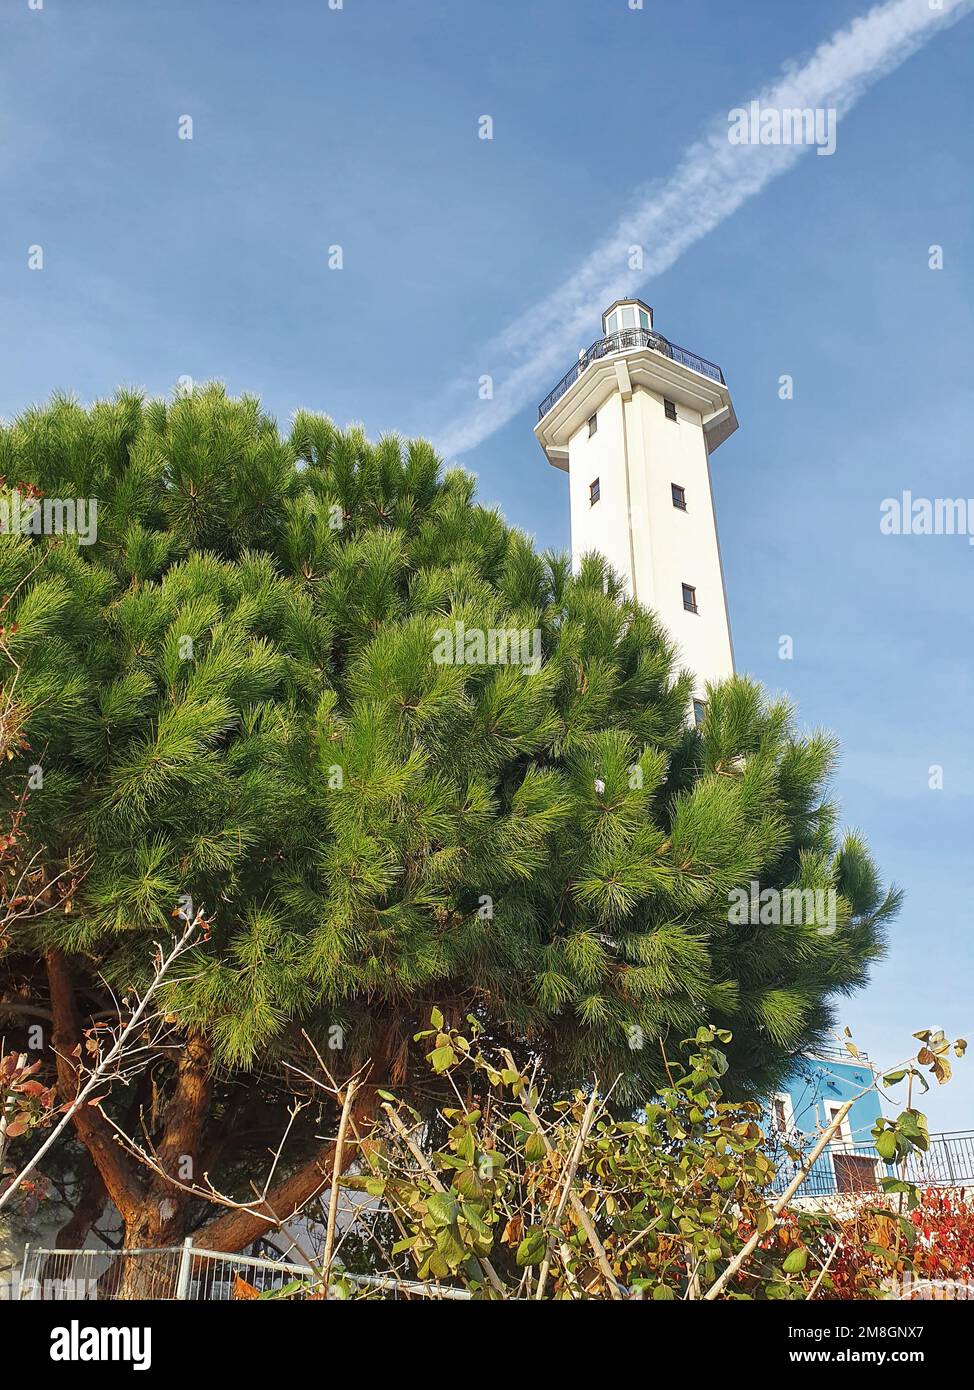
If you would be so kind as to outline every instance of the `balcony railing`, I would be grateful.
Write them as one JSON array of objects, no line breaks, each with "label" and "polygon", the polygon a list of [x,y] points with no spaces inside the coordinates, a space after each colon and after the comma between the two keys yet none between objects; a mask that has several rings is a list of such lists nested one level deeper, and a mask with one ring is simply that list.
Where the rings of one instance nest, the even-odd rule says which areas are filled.
[{"label": "balcony railing", "polygon": [[584,353],[539,406],[539,420],[545,416],[591,363],[612,354],[640,348],[650,348],[714,381],[724,384],[724,378],[720,368],[713,363],[669,341],[654,331],[635,328],[620,331],[598,340]]},{"label": "balcony railing", "polygon": [[869,1054],[864,1050],[858,1049],[856,1054],[852,1054],[846,1048],[829,1046],[816,1047],[804,1055],[807,1062],[823,1061],[842,1062],[850,1066],[864,1066],[869,1069]]},{"label": "balcony railing", "polygon": [[[881,1177],[900,1177],[901,1164],[890,1164],[878,1156],[873,1142],[833,1143],[815,1163],[797,1193],[797,1197],[813,1197],[881,1191]],[[913,1154],[906,1160],[905,1179],[920,1186],[974,1186],[974,1131],[932,1134],[927,1152]],[[797,1171],[797,1165],[782,1152],[770,1154],[777,1164],[777,1174],[771,1189],[780,1194]],[[810,1148],[812,1140],[806,1135],[803,1146]]]}]

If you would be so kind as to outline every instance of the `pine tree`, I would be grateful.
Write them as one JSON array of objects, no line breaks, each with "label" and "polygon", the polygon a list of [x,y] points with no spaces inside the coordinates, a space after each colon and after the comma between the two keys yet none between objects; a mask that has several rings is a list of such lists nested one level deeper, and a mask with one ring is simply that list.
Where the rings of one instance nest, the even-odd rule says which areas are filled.
[{"label": "pine tree", "polygon": [[[453,1020],[474,1012],[497,1038],[526,1039],[555,1080],[623,1076],[621,1096],[639,1100],[662,1082],[661,1039],[683,1039],[704,1019],[733,1030],[731,1089],[762,1093],[832,1025],[834,997],[862,986],[899,898],[884,890],[861,838],[840,835],[826,789],[837,751],[830,736],[797,734],[790,708],[741,677],[711,690],[701,731],[686,718],[692,684],[656,618],[631,600],[597,555],[572,574],[564,556],[536,553],[527,537],[475,502],[471,476],[442,468],[428,443],[339,430],[325,417],[299,413],[286,439],[254,401],[209,385],[166,403],[126,391],[86,409],[63,397],[0,430],[3,498],[37,489],[43,499],[97,499],[97,539],[69,534],[0,536],[6,815],[56,910],[12,920],[1,948],[2,999],[54,1014],[53,1045],[65,1058],[108,994],[145,981],[153,947],[186,899],[205,908],[212,930],[166,999],[188,1040],[178,1059],[159,1058],[152,1120],[160,1154],[231,1164],[242,1157],[233,1135],[241,1113],[273,1115],[282,1063],[302,1053],[301,1028],[346,1072],[371,1056],[373,1084],[409,1082],[413,1042],[435,1003]],[[129,1162],[94,1109],[76,1127],[100,1181],[125,1218],[127,1244],[169,1242],[199,1217],[184,1196]],[[749,887],[835,890],[837,927],[730,921],[729,894]],[[231,1250],[252,1241],[268,1223],[226,1213],[210,1220],[201,1241]],[[311,1154],[274,1195],[279,1215],[323,1184],[320,1155]],[[491,661],[490,634],[528,634],[531,661]]]}]

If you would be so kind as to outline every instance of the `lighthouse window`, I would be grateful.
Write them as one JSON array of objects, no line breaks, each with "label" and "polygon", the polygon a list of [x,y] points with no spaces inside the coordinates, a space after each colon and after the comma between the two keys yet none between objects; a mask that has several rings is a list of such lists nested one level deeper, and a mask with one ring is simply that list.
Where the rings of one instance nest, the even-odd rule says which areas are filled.
[{"label": "lighthouse window", "polygon": [[695,726],[698,728],[702,727],[706,714],[706,702],[698,698],[693,698],[693,713]]},{"label": "lighthouse window", "polygon": [[650,315],[647,310],[631,303],[615,309],[605,317],[605,331],[609,336],[620,331],[641,328],[647,331],[651,329]]},{"label": "lighthouse window", "polygon": [[590,505],[595,505],[600,499],[600,482],[597,477],[590,485]]},{"label": "lighthouse window", "polygon": [[683,605],[686,610],[695,613],[699,612],[698,608],[695,587],[685,583],[682,584]]},{"label": "lighthouse window", "polygon": [[673,421],[677,421],[677,411],[675,403],[671,400],[664,398],[664,409],[666,418]]},{"label": "lighthouse window", "polygon": [[598,424],[597,413],[588,419],[588,436],[591,437],[597,432]]},{"label": "lighthouse window", "polygon": [[681,486],[674,483],[671,486],[671,493],[673,506],[679,509],[686,511],[687,510],[685,489]]}]

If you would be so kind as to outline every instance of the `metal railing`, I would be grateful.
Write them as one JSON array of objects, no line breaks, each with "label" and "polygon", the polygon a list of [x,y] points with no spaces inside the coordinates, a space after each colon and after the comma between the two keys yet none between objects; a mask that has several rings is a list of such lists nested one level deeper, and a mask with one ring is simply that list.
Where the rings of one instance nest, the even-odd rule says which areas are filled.
[{"label": "metal railing", "polygon": [[806,1063],[818,1061],[824,1061],[841,1062],[853,1067],[857,1066],[869,1068],[870,1063],[869,1053],[859,1048],[858,1055],[851,1054],[847,1049],[841,1047],[827,1045],[812,1049],[805,1054],[803,1059]]},{"label": "metal railing", "polygon": [[723,372],[717,365],[673,343],[654,331],[640,328],[634,328],[620,331],[602,338],[590,346],[539,406],[539,419],[544,417],[591,363],[612,354],[647,347],[715,381],[724,384]]},{"label": "metal railing", "polygon": [[[879,1156],[872,1142],[839,1142],[831,1145],[815,1163],[798,1191],[798,1197],[813,1197],[881,1190],[880,1178],[901,1176],[901,1164],[889,1164]],[[906,1162],[905,1179],[922,1187],[974,1185],[974,1130],[931,1135],[928,1151],[911,1154]],[[783,1153],[771,1155],[777,1162],[777,1174],[772,1186],[773,1191],[781,1193],[797,1171],[797,1165]],[[808,1136],[803,1140],[808,1147]]]},{"label": "metal railing", "polygon": [[[158,1301],[232,1301],[272,1295],[286,1288],[296,1299],[321,1293],[321,1279],[309,1266],[221,1252],[194,1247],[189,1238],[182,1246],[134,1250],[26,1248],[17,1298],[32,1301],[117,1301],[143,1299]],[[471,1294],[464,1289],[382,1276],[352,1274],[337,1268],[332,1276],[363,1291],[398,1299],[420,1298],[468,1300]]]}]

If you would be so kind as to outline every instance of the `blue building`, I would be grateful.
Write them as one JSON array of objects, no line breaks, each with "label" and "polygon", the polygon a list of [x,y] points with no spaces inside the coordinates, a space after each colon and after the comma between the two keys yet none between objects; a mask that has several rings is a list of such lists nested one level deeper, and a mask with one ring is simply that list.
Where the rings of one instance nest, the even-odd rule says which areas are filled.
[{"label": "blue building", "polygon": [[[769,1099],[772,1135],[807,1153],[844,1104],[851,1100],[853,1105],[826,1150],[814,1164],[799,1195],[817,1195],[877,1189],[882,1175],[890,1171],[875,1152],[871,1128],[883,1113],[871,1064],[865,1055],[855,1058],[843,1051],[826,1049],[803,1058],[781,1089]],[[784,1188],[797,1167],[782,1150],[778,1156],[778,1188]]]},{"label": "blue building", "polygon": [[[848,1100],[853,1105],[822,1155],[816,1161],[796,1195],[801,1199],[880,1190],[880,1178],[899,1173],[877,1155],[872,1134],[873,1125],[883,1115],[882,1100],[875,1086],[876,1074],[866,1054],[854,1058],[843,1050],[823,1049],[802,1058],[781,1089],[769,1098],[769,1137],[778,1172],[773,1188],[780,1193],[796,1173],[797,1164],[783,1149],[783,1141],[807,1155],[821,1134]],[[905,1177],[922,1186],[969,1185],[974,1179],[974,1134],[970,1131],[931,1135],[928,1152],[909,1156]]]}]

